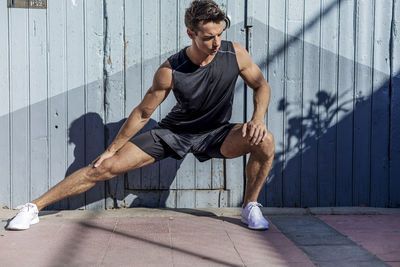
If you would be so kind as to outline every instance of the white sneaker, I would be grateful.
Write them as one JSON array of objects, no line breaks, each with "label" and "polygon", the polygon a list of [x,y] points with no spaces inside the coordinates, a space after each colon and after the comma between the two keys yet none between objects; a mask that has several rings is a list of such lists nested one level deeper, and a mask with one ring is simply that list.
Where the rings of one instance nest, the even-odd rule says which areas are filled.
[{"label": "white sneaker", "polygon": [[38,212],[39,214],[39,212],[36,205],[32,203],[26,203],[26,204],[22,206],[15,217],[10,221],[6,227],[6,229],[11,230],[24,230],[29,229],[30,225],[35,224],[39,222]]},{"label": "white sneaker", "polygon": [[263,207],[260,203],[254,202],[249,202],[244,209],[242,205],[242,213],[241,220],[244,224],[248,225],[248,228],[256,230],[264,230],[268,229],[269,222],[268,224],[268,222],[263,215],[259,207]]}]

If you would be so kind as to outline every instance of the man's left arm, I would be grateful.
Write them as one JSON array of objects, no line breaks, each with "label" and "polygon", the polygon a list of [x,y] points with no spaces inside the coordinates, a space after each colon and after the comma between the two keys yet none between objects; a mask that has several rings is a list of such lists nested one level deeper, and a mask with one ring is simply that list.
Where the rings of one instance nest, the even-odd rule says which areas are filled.
[{"label": "man's left arm", "polygon": [[240,71],[240,75],[249,87],[250,87],[254,90],[253,94],[254,110],[253,115],[251,120],[243,125],[242,132],[242,136],[247,138],[251,145],[257,145],[264,140],[267,134],[267,129],[264,122],[270,99],[270,89],[269,85],[264,78],[261,71],[255,63],[251,59],[247,50],[237,43],[233,43],[235,48],[236,56]]}]

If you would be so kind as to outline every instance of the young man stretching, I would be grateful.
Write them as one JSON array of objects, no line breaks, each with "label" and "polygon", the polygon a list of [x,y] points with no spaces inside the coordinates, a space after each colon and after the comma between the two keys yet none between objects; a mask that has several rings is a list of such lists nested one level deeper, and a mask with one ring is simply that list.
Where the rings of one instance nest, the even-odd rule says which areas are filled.
[{"label": "young man stretching", "polygon": [[[88,166],[74,172],[37,199],[24,205],[8,225],[6,229],[19,230],[29,229],[30,225],[39,222],[38,212],[50,204],[65,198],[85,192],[98,182],[108,180],[120,174],[139,168],[168,157],[182,159],[188,152],[193,153],[199,161],[205,161],[211,158],[234,158],[251,153],[246,168],[246,188],[242,210],[242,222],[252,229],[268,229],[268,222],[261,213],[257,198],[272,165],[274,154],[274,143],[272,135],[267,129],[264,120],[270,98],[270,89],[260,70],[243,47],[239,44],[221,40],[223,32],[228,24],[225,13],[211,0],[193,1],[185,13],[185,23],[188,35],[192,42],[191,46],[185,48],[168,58],[156,71],[152,85],[141,102],[131,113],[121,128],[116,138],[106,150]],[[242,77],[248,86],[254,90],[254,110],[252,118],[249,122],[242,124],[229,123],[232,111],[233,96],[238,75]],[[153,112],[172,90],[178,102],[166,117],[153,129],[140,135],[133,137],[149,120]]]}]

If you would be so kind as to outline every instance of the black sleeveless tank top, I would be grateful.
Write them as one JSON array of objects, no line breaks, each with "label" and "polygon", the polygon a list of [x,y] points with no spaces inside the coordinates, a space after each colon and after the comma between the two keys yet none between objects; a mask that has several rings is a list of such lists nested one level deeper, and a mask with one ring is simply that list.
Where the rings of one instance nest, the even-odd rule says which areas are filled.
[{"label": "black sleeveless tank top", "polygon": [[235,85],[239,72],[236,56],[232,42],[226,41],[222,41],[219,50],[211,62],[204,66],[200,66],[193,63],[186,54],[187,47],[168,58],[173,71],[173,92],[176,98],[177,103],[165,118],[158,123],[162,128],[166,128],[177,133],[203,133],[217,128],[228,123],[231,117]]}]

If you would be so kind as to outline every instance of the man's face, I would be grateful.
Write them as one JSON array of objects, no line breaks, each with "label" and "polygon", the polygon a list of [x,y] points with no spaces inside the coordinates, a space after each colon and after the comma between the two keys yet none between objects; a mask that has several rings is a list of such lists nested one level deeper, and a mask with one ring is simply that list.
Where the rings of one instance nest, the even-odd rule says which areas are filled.
[{"label": "man's face", "polygon": [[216,22],[199,23],[198,27],[199,29],[196,33],[188,29],[188,33],[190,38],[192,39],[195,44],[199,49],[199,50],[208,55],[212,55],[216,54],[221,44],[223,29],[224,25],[222,21],[221,22],[215,23]]}]

